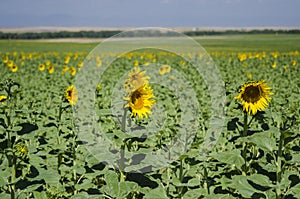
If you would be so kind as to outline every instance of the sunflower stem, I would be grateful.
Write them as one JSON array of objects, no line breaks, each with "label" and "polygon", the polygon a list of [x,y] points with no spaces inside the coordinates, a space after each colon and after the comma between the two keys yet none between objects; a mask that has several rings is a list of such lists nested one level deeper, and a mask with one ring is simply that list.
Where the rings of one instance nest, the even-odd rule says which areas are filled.
[{"label": "sunflower stem", "polygon": [[[244,169],[242,169],[243,171],[242,172],[245,177],[247,173],[247,142],[245,142],[243,143],[242,156],[244,160],[244,166],[242,168]],[[246,137],[247,136],[248,128],[248,113],[246,112],[244,112],[244,127],[242,137]]]},{"label": "sunflower stem", "polygon": [[16,170],[16,157],[13,156],[12,159],[12,171],[10,183],[9,188],[10,186],[10,193],[11,199],[15,199],[15,191],[16,193],[15,186]]},{"label": "sunflower stem", "polygon": [[276,199],[279,199],[281,194],[281,191],[279,185],[281,181],[282,173],[281,169],[282,165],[282,155],[283,151],[282,151],[284,143],[284,134],[285,128],[284,126],[283,130],[280,131],[280,137],[278,147],[277,165],[276,180],[277,184],[276,193]]},{"label": "sunflower stem", "polygon": [[[125,181],[125,177],[126,177],[123,172],[125,167],[125,151],[126,139],[123,139],[120,151],[120,163],[119,167],[120,175],[120,182],[121,182]],[[124,108],[124,110],[122,118],[121,130],[125,133],[126,133],[126,120],[127,112],[128,108]]]},{"label": "sunflower stem", "polygon": [[124,110],[122,118],[121,130],[125,133],[126,133],[126,120],[127,112],[128,108],[124,108]]},{"label": "sunflower stem", "polygon": [[[186,158],[182,158],[180,161],[179,174],[179,179],[180,183],[183,183],[184,174],[184,170],[183,172],[184,168],[183,169],[184,165],[184,159]],[[182,198],[184,193],[183,194],[184,188],[184,186],[180,186],[178,189],[179,193],[179,198]]]},{"label": "sunflower stem", "polygon": [[210,194],[209,185],[208,174],[207,169],[205,164],[204,167],[204,173],[203,173],[204,187],[205,189],[207,194]]}]

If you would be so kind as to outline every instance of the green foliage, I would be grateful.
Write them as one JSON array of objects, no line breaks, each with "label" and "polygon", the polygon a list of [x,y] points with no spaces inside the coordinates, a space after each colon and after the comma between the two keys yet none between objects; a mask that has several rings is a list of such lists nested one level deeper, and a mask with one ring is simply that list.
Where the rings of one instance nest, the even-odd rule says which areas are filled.
[{"label": "green foliage", "polygon": [[[199,103],[199,121],[201,128],[196,134],[190,149],[168,167],[147,173],[123,173],[100,162],[87,151],[83,142],[79,139],[74,124],[71,106],[65,98],[65,90],[75,80],[70,71],[64,71],[64,66],[73,67],[78,71],[86,53],[49,52],[13,53],[0,52],[1,81],[0,88],[0,96],[8,96],[0,100],[0,198],[70,198],[74,199],[87,198],[161,198],[220,198],[224,199],[239,198],[299,198],[300,188],[300,141],[299,72],[300,55],[298,51],[291,52],[245,52],[246,59],[242,61],[238,58],[244,53],[226,52],[212,52],[211,55],[219,67],[226,85],[226,122],[216,146],[204,159],[200,151],[204,135],[209,126],[211,100],[205,84],[197,73],[190,68],[188,64],[182,66],[182,59],[169,54],[151,52],[157,60],[171,66],[171,73],[165,75],[176,84],[176,79],[172,80],[172,70],[180,70],[196,92]],[[120,58],[111,65],[101,80],[101,89],[95,91],[96,99],[97,119],[108,137],[119,147],[126,142],[126,152],[148,149],[156,150],[167,145],[176,136],[177,124],[184,115],[180,111],[179,101],[170,89],[156,85],[152,86],[158,102],[165,111],[165,126],[147,139],[132,139],[121,131],[118,121],[112,114],[110,97],[117,82],[132,65],[136,59],[142,64],[150,60],[138,54],[138,56]],[[234,99],[238,91],[238,87],[247,81],[265,79],[270,85],[274,94],[268,109],[250,118],[247,136],[242,137],[243,125],[243,114],[238,103]],[[19,66],[17,72],[12,72],[5,59],[7,57]],[[55,67],[54,73],[49,73],[47,61]],[[150,120],[133,121],[143,125],[152,120],[150,115]],[[45,70],[39,71],[40,64],[45,64]],[[133,159],[127,159],[125,164],[133,163]],[[243,156],[243,146],[246,146],[246,156]],[[132,164],[131,169],[139,169],[136,165]],[[70,57],[70,61],[66,64],[65,57]],[[203,82],[198,85],[192,82]],[[276,67],[272,66],[276,62]]]}]

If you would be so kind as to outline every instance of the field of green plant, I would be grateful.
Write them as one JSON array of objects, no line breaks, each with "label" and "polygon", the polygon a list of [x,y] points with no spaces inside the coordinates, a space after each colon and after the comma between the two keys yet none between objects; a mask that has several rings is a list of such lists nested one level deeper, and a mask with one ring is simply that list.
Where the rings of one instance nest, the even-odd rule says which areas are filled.
[{"label": "field of green plant", "polygon": [[[89,137],[78,136],[78,123],[72,111],[76,112],[77,94],[74,84],[78,74],[85,69],[85,60],[92,60],[96,67],[103,68],[104,61],[102,56],[89,57],[88,53],[98,44],[62,43],[50,43],[39,41],[0,41],[0,198],[22,199],[29,198],[70,198],[75,199],[88,198],[147,199],[182,198],[186,199],[209,198],[224,199],[237,198],[300,199],[300,35],[236,35],[234,36],[216,36],[195,38],[207,51],[220,71],[225,90],[226,100],[224,109],[225,119],[220,135],[212,149],[203,155],[204,138],[210,127],[211,107],[215,106],[203,77],[182,57],[164,51],[154,50],[139,50],[120,56],[106,69],[94,90],[96,115],[95,120],[101,128],[102,132],[113,144],[114,148],[103,148],[103,153],[108,150],[113,154],[120,154],[120,160],[115,168],[105,162],[101,162],[87,147],[86,143]],[[151,82],[155,75],[158,79],[165,79],[171,85],[179,86],[184,79],[195,93],[197,112],[197,121],[192,122],[200,124],[192,136],[190,147],[186,149],[182,155],[164,167],[144,172],[138,166],[143,160],[138,157],[124,158],[126,154],[147,151],[156,151],[167,148],[177,138],[182,121],[188,121],[190,115],[186,115],[180,106],[180,101],[171,89]],[[156,103],[149,105],[153,114],[146,111],[148,118],[129,117],[134,108],[124,110],[124,115],[115,115],[113,109],[126,103],[126,98],[115,99],[117,88],[123,89],[122,82],[129,75],[125,73],[138,67],[150,77],[150,83]],[[244,83],[262,80],[271,88],[270,102],[255,114],[244,112],[242,103],[236,99]],[[145,129],[153,121],[163,121],[147,131],[150,135],[131,136],[126,134],[128,127]],[[176,72],[182,73],[183,79],[177,79]],[[188,57],[202,57],[185,52]],[[153,162],[158,163],[160,158],[153,157]],[[114,56],[113,52],[108,52],[108,56]],[[150,75],[150,71],[156,71],[154,75]],[[136,97],[133,103],[140,98]],[[150,68],[156,66],[154,70]]]}]

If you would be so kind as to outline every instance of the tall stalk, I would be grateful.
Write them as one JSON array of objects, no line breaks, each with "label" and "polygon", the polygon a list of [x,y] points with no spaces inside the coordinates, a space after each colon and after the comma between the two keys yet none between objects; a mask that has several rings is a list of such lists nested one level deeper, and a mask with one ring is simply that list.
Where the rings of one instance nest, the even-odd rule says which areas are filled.
[{"label": "tall stalk", "polygon": [[[247,142],[245,142],[243,143],[242,156],[244,160],[244,166],[242,168],[243,171],[242,172],[243,175],[246,176],[248,168],[247,167]],[[246,112],[244,112],[244,127],[243,125],[244,129],[243,130],[242,137],[246,137],[248,132],[248,113]]]},{"label": "tall stalk", "polygon": [[[183,174],[184,160],[186,158],[181,158],[180,161],[179,175],[179,179],[180,183],[183,183],[184,173]],[[184,188],[183,186],[180,186],[178,192],[179,190],[179,198],[182,198],[183,194]]]},{"label": "tall stalk", "polygon": [[[125,180],[126,176],[125,175],[123,172],[125,168],[125,153],[126,139],[123,139],[122,144],[120,150],[120,160],[119,164],[120,178],[120,182],[126,181]],[[128,108],[124,108],[124,110],[122,118],[121,130],[125,133],[126,133],[126,120]]]},{"label": "tall stalk", "polygon": [[276,180],[276,185],[277,183],[276,192],[276,199],[280,199],[281,192],[279,184],[280,184],[282,176],[282,160],[283,150],[284,140],[285,124],[282,130],[280,130],[280,137],[278,147],[277,163]]}]

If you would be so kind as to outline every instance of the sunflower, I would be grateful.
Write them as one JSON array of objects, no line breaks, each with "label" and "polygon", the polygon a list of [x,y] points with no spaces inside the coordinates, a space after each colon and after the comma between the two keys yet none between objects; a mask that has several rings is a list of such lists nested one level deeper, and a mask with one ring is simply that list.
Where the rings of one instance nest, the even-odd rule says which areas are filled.
[{"label": "sunflower", "polygon": [[82,65],[84,65],[82,61],[78,62],[77,66],[80,68],[84,66]]},{"label": "sunflower", "polygon": [[134,71],[129,73],[129,78],[124,81],[124,88],[126,91],[126,92],[130,93],[145,85],[146,84],[148,84],[149,76],[145,76],[146,71],[140,72],[140,68],[136,68]]},{"label": "sunflower", "polygon": [[68,56],[64,58],[64,64],[68,64],[70,60],[70,56]]},{"label": "sunflower", "polygon": [[51,64],[50,60],[47,60],[45,64],[46,64],[46,65],[48,68]]},{"label": "sunflower", "polygon": [[170,73],[171,69],[171,66],[167,65],[162,65],[159,69],[159,74],[162,75],[167,74],[165,73]]},{"label": "sunflower", "polygon": [[78,98],[77,91],[74,85],[72,85],[68,87],[65,92],[65,96],[68,101],[71,105],[75,105],[77,102]]},{"label": "sunflower", "polygon": [[39,70],[42,71],[46,70],[45,69],[45,65],[44,64],[40,64],[39,66]]},{"label": "sunflower", "polygon": [[4,105],[7,98],[8,97],[4,95],[0,95],[0,101],[2,104],[3,105]]},{"label": "sunflower", "polygon": [[15,145],[14,148],[16,155],[21,158],[25,158],[28,154],[28,149],[26,145],[22,143],[19,143]]},{"label": "sunflower", "polygon": [[138,60],[135,60],[134,62],[134,66],[137,67],[139,64]]},{"label": "sunflower", "polygon": [[239,93],[235,98],[241,101],[243,106],[243,110],[254,115],[258,112],[256,111],[261,111],[267,108],[268,104],[271,100],[272,99],[268,96],[273,94],[270,90],[271,88],[267,86],[264,82],[265,81],[259,81],[255,82],[248,82],[243,85]]},{"label": "sunflower", "polygon": [[53,74],[55,69],[53,65],[50,64],[48,67],[48,70],[49,74]]},{"label": "sunflower", "polygon": [[11,68],[12,73],[13,72],[17,72],[18,70],[18,66],[14,64]]},{"label": "sunflower", "polygon": [[137,89],[124,98],[129,102],[125,105],[125,107],[129,107],[131,112],[131,116],[133,117],[137,115],[138,115],[139,119],[142,119],[143,117],[148,118],[148,114],[150,114],[152,113],[150,109],[151,109],[152,105],[155,104],[155,100],[151,99],[154,98],[155,98],[153,91],[150,86],[149,84],[145,84],[145,85]]},{"label": "sunflower", "polygon": [[247,76],[249,79],[252,79],[252,73],[248,73]]},{"label": "sunflower", "polygon": [[7,65],[7,66],[11,68],[12,66],[13,68],[14,62],[12,60],[8,60]]},{"label": "sunflower", "polygon": [[3,60],[3,63],[7,63],[9,60],[8,56],[5,56]]},{"label": "sunflower", "polygon": [[69,70],[71,75],[74,76],[76,75],[76,68],[73,66],[71,66]]},{"label": "sunflower", "polygon": [[63,65],[63,71],[65,72],[69,71],[69,67],[65,65],[64,67]]}]

